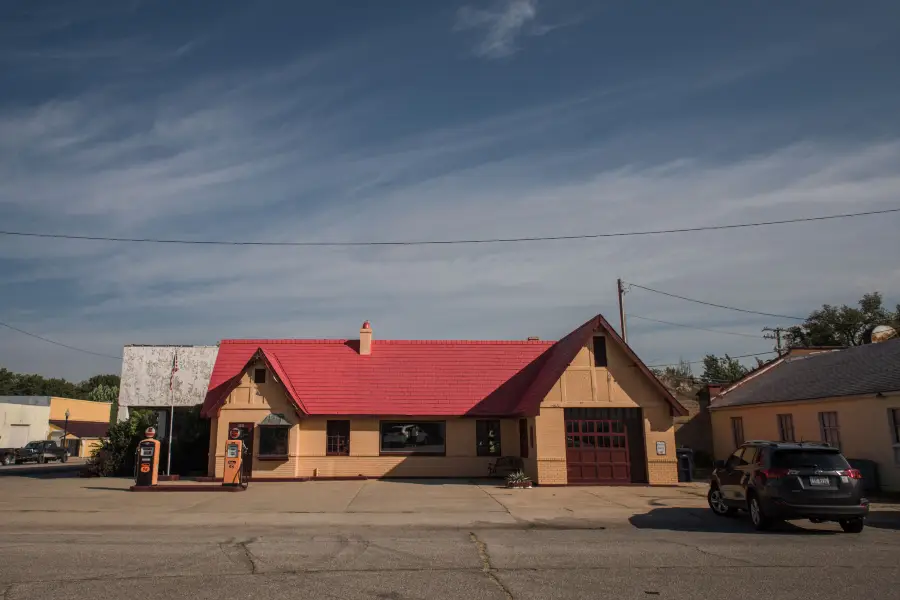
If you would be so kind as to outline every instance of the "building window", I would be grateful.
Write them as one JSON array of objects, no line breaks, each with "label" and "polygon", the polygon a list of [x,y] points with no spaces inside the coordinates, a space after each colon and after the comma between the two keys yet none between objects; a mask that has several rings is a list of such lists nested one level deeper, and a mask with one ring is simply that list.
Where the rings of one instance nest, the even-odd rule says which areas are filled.
[{"label": "building window", "polygon": [[837,412],[820,412],[819,415],[820,428],[823,441],[832,446],[839,449],[841,448],[841,444]]},{"label": "building window", "polygon": [[255,368],[253,374],[253,382],[256,384],[264,384],[266,381],[266,368]]},{"label": "building window", "polygon": [[734,444],[737,448],[744,443],[744,433],[742,419],[741,417],[731,417],[731,424]]},{"label": "building window", "polygon": [[791,442],[795,441],[792,414],[777,414],[780,441],[786,441]]},{"label": "building window", "polygon": [[328,420],[326,427],[326,455],[346,456],[349,455],[350,434],[350,420]]},{"label": "building window", "polygon": [[533,426],[531,426],[529,430],[530,432],[530,446],[533,450],[535,447],[535,431]]},{"label": "building window", "polygon": [[435,455],[445,455],[445,421],[382,421],[380,425],[381,453],[407,455],[412,454]]},{"label": "building window", "polygon": [[607,353],[605,340],[605,336],[593,336],[593,345],[594,367],[607,367]]},{"label": "building window", "polygon": [[287,459],[289,454],[288,451],[288,445],[290,427],[286,426],[273,426],[259,425],[259,446],[258,457],[261,459]]},{"label": "building window", "polygon": [[476,420],[476,450],[478,456],[499,456],[501,453],[501,425],[499,420]]},{"label": "building window", "polygon": [[894,460],[895,464],[900,465],[900,408],[893,408],[888,409],[889,423],[891,427],[891,441],[893,446]]}]

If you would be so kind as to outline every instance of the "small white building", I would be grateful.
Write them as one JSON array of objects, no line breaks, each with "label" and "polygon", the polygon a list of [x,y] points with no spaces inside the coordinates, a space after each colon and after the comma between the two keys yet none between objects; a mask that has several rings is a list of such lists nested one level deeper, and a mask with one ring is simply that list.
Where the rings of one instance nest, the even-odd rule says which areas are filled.
[{"label": "small white building", "polygon": [[50,396],[0,396],[0,448],[21,448],[31,441],[47,439],[49,430],[50,412]]}]

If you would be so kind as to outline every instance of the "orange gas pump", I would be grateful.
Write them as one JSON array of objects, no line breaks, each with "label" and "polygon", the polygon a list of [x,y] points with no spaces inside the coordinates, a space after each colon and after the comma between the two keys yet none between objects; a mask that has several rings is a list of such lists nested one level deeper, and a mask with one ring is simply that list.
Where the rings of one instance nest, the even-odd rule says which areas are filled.
[{"label": "orange gas pump", "polygon": [[237,428],[232,428],[229,432],[229,439],[225,445],[225,456],[223,478],[223,485],[228,486],[239,486],[246,488],[248,483],[243,472],[243,457],[244,453],[243,442],[239,439],[241,431]]},{"label": "orange gas pump", "polygon": [[135,481],[135,486],[153,486],[158,484],[158,471],[160,452],[160,442],[154,438],[156,434],[155,428],[150,427],[145,432],[146,439],[142,440],[138,445],[137,454],[137,465]]}]

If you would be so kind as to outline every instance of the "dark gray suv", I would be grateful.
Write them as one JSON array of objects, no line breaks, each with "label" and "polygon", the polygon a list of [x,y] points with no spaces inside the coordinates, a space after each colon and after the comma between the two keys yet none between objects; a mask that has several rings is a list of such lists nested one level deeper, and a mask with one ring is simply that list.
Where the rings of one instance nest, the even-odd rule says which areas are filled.
[{"label": "dark gray suv", "polygon": [[862,531],[869,508],[869,501],[864,497],[861,473],[851,466],[838,449],[821,443],[752,441],[742,445],[725,461],[717,461],[708,494],[709,505],[715,514],[722,516],[732,516],[739,510],[748,511],[755,528],[761,531],[776,522],[791,519],[808,519],[814,522],[837,521],[845,532],[858,533]]}]

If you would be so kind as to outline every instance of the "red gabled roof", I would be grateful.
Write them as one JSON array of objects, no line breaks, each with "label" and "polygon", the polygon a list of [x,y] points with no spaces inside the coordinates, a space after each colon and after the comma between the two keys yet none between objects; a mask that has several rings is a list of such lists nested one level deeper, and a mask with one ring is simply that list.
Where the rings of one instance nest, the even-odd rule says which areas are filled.
[{"label": "red gabled roof", "polygon": [[558,342],[540,341],[446,341],[374,340],[371,355],[359,355],[359,340],[222,340],[202,411],[203,416],[213,417],[239,381],[251,360],[262,359],[277,376],[300,414],[315,415],[479,416],[536,415],[541,401],[596,328],[604,329],[655,383],[678,415],[685,411],[599,315]]},{"label": "red gabled roof", "polygon": [[399,415],[442,416],[464,415],[474,411],[486,415],[507,414],[519,396],[528,376],[534,377],[534,367],[528,368],[554,343],[538,341],[430,341],[374,340],[372,354],[363,356],[358,353],[358,340],[223,340],[220,345],[218,357],[210,379],[209,390],[203,409],[204,416],[212,416],[239,381],[249,362],[260,354],[284,385],[289,396],[301,412],[312,415]]}]

